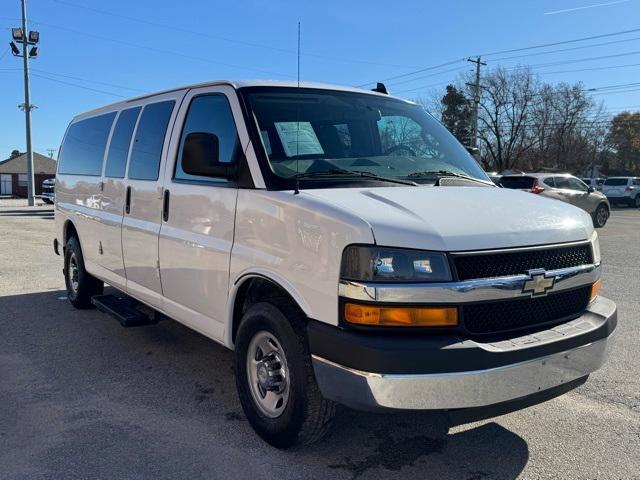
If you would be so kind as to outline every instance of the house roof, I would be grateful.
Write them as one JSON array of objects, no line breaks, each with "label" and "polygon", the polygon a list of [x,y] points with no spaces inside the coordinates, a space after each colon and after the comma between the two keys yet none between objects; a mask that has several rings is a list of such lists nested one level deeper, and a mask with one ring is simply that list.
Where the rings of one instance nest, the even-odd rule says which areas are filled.
[{"label": "house roof", "polygon": [[[9,174],[27,174],[27,157],[26,152],[15,157],[0,161],[0,173]],[[56,171],[56,161],[48,157],[35,152],[33,153],[34,167],[34,174],[46,174],[55,175]]]}]

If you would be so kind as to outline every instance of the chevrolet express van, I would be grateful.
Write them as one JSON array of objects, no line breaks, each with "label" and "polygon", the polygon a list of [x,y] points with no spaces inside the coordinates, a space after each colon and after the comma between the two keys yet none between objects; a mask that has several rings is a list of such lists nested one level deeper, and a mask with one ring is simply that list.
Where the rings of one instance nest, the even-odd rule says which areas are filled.
[{"label": "chevrolet express van", "polygon": [[[325,434],[338,404],[371,411],[423,410],[468,411],[521,408],[577,387],[603,363],[616,321],[616,305],[599,295],[601,266],[599,242],[590,215],[574,206],[518,191],[497,188],[459,142],[419,106],[377,91],[315,84],[222,81],[179,88],[110,105],[75,117],[67,129],[60,153],[56,180],[54,249],[64,256],[64,276],[70,302],[79,309],[95,305],[119,318],[123,324],[137,323],[144,310],[173,319],[234,350],[238,396],[250,424],[263,439],[280,448],[312,442]],[[105,282],[123,294],[103,295]]]}]

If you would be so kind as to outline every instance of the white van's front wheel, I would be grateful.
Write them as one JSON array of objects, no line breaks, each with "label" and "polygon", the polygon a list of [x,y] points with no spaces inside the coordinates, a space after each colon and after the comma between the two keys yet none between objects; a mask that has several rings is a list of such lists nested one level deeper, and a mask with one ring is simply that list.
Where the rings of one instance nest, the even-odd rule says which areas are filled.
[{"label": "white van's front wheel", "polygon": [[295,445],[311,443],[320,439],[327,431],[335,412],[335,404],[323,398],[316,383],[303,329],[304,319],[296,309],[288,305],[276,305],[269,303],[256,303],[244,314],[236,337],[235,360],[236,383],[241,405],[252,427],[268,443],[279,448],[287,448]]}]

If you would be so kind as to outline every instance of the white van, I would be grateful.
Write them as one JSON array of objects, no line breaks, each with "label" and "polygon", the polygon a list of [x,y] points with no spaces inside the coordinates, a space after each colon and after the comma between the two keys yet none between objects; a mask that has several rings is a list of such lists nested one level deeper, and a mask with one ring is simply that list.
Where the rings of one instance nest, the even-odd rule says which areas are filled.
[{"label": "white van", "polygon": [[[120,318],[123,324],[150,309],[182,323],[235,351],[235,369],[240,402],[251,425],[268,443],[282,448],[316,440],[327,430],[338,403],[365,410],[421,410],[508,411],[548,399],[577,386],[602,365],[617,320],[615,304],[600,296],[600,245],[589,215],[575,206],[495,186],[469,154],[444,127],[415,104],[379,92],[316,84],[223,81],[185,87],[117,103],[75,117],[68,128],[61,149],[56,180],[56,251],[62,251],[69,301],[80,309],[96,305]],[[104,282],[124,294],[102,295]]]}]

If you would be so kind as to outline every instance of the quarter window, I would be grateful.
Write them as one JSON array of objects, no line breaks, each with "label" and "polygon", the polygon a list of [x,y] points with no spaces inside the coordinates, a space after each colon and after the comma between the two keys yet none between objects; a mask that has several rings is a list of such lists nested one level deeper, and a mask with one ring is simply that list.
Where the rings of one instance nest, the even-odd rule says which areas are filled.
[{"label": "quarter window", "polygon": [[192,175],[185,173],[182,167],[182,156],[185,139],[189,133],[199,132],[213,134],[218,137],[219,151],[219,162],[230,164],[236,162],[241,150],[236,127],[230,105],[225,95],[218,94],[196,96],[190,104],[181,136],[176,165],[175,179],[184,180],[211,181],[219,182],[223,179]]},{"label": "quarter window", "polygon": [[137,107],[131,109],[123,110],[119,115],[109,147],[105,170],[105,177],[124,178],[129,149],[133,132],[141,107]]},{"label": "quarter window", "polygon": [[87,175],[97,176],[101,175],[103,161],[107,140],[116,114],[113,112],[73,123],[67,131],[61,151],[59,173],[64,174]]},{"label": "quarter window", "polygon": [[175,102],[173,101],[167,101],[146,105],[143,110],[136,132],[131,154],[128,177],[131,179],[146,180],[157,180],[158,178],[161,155],[168,124]]}]

